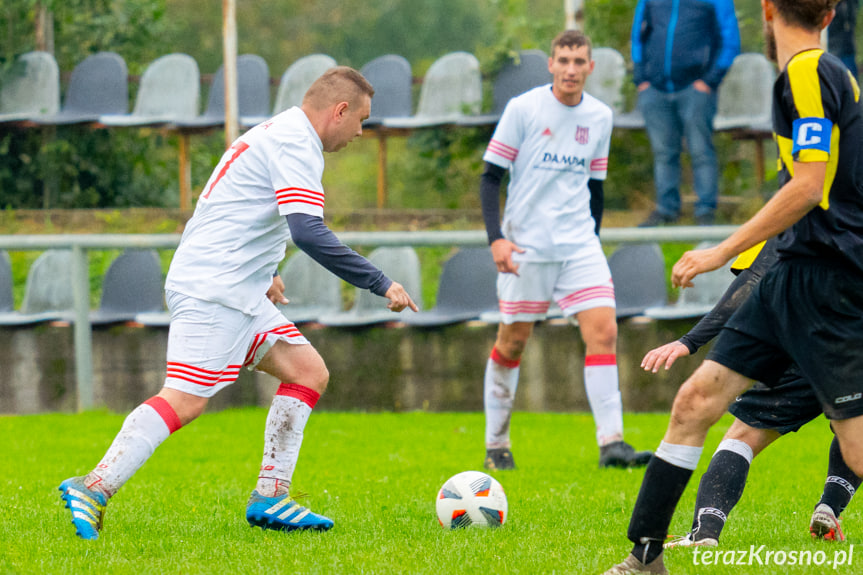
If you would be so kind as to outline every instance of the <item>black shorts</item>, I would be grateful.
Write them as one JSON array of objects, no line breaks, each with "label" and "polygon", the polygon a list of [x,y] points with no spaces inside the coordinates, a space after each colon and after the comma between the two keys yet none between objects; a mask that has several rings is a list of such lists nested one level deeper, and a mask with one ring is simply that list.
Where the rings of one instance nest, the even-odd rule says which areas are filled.
[{"label": "black shorts", "polygon": [[779,384],[773,387],[769,387],[759,382],[749,390],[737,398],[728,410],[738,419],[749,426],[760,429],[771,429],[783,434],[797,431],[804,425],[822,414],[821,405],[814,391],[807,381],[803,379],[796,367],[792,366],[780,379]]},{"label": "black shorts", "polygon": [[796,258],[777,262],[765,275],[751,294],[726,323],[707,357],[738,373],[772,387],[778,384],[783,373],[795,362],[803,378],[810,382],[826,416],[831,419],[845,419],[863,415],[863,277],[845,267],[835,263],[808,258]]}]

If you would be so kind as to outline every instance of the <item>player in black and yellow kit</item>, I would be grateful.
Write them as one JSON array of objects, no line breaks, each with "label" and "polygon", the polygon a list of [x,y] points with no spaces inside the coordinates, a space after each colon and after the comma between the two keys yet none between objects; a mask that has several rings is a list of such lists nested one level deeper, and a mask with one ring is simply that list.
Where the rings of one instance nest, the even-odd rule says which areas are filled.
[{"label": "player in black and yellow kit", "polygon": [[[758,383],[736,399],[728,409],[736,417],[720,443],[699,483],[692,529],[687,535],[669,541],[663,548],[718,545],[718,540],[730,512],[742,497],[752,459],[777,439],[790,432],[794,432],[823,413],[814,391],[795,366],[791,366],[774,387]],[[661,368],[669,369],[677,359],[694,353],[717,335],[730,317],[749,295],[763,275],[777,259],[775,237],[740,255],[731,266],[736,277],[713,309],[680,339],[661,346],[647,353],[640,366],[655,373]],[[838,519],[862,482],[849,468],[842,457],[838,442],[834,437],[829,450],[828,472],[822,495],[811,517],[809,528],[813,537],[843,542],[845,538]]]},{"label": "player in black and yellow kit", "polygon": [[627,532],[635,547],[625,561],[609,570],[606,575],[641,573],[666,573],[661,553],[673,512],[700,457],[706,434],[732,401],[756,380],[775,386],[793,362],[814,391],[835,432],[845,461],[856,476],[863,476],[863,330],[863,147],[863,128],[857,83],[839,60],[820,49],[820,31],[832,21],[835,0],[762,0],[766,35],[781,71],[774,88],[774,131],[780,154],[780,190],[757,214],[716,247],[688,252],[675,264],[671,278],[675,286],[689,287],[694,276],[720,267],[732,257],[776,235],[777,260],[723,328],[706,360],[678,391],[665,437],[648,465]]}]

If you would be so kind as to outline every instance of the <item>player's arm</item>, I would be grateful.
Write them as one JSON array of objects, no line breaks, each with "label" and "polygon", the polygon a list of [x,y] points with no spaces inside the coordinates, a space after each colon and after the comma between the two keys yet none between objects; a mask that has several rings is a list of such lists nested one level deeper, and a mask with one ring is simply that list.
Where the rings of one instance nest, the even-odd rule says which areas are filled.
[{"label": "player's arm", "polygon": [[491,162],[486,162],[484,171],[481,176],[480,187],[480,195],[483,217],[489,242],[494,260],[498,270],[503,273],[517,273],[518,267],[512,260],[512,251],[522,253],[523,250],[505,238],[502,232],[500,224],[500,188],[506,169]]},{"label": "player's arm", "polygon": [[588,188],[590,192],[590,211],[595,223],[595,233],[599,235],[604,209],[604,197],[603,180],[595,179],[592,178],[588,180]]},{"label": "player's arm", "polygon": [[794,162],[794,176],[748,221],[742,225],[728,238],[716,246],[711,248],[686,252],[674,266],[672,272],[672,282],[675,287],[692,287],[692,279],[699,274],[719,268],[736,255],[790,227],[802,218],[822,200],[826,169],[826,162]]},{"label": "player's arm", "polygon": [[396,312],[408,307],[414,311],[419,310],[402,285],[390,279],[384,273],[365,258],[341,242],[319,217],[301,213],[293,213],[286,216],[294,244],[322,266],[345,281],[362,289],[367,289],[376,295],[387,297],[390,301],[389,308]]}]

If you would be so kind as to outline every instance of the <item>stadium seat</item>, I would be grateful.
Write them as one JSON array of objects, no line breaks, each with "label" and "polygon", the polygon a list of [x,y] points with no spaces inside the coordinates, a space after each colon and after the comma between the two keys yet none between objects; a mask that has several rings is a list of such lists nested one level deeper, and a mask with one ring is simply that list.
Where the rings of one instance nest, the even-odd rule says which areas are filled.
[{"label": "stadium seat", "polygon": [[[731,262],[730,262],[716,270],[702,274],[693,279],[693,287],[683,289],[677,302],[664,306],[647,308],[643,314],[654,319],[675,319],[699,317],[708,313],[716,304],[725,292],[735,277],[730,270]],[[703,249],[717,245],[713,242],[702,242],[696,246],[696,249]]]},{"label": "stadium seat", "polygon": [[718,89],[717,113],[714,120],[714,129],[719,131],[728,130],[748,130],[772,134],[772,108],[773,86],[776,76],[773,64],[761,53],[743,53],[736,57]]},{"label": "stadium seat", "polygon": [[150,63],[141,78],[133,112],[127,115],[104,115],[100,117],[100,123],[109,126],[151,126],[192,119],[196,117],[199,108],[200,92],[200,73],[196,60],[187,54],[176,53],[163,56]]},{"label": "stadium seat", "polygon": [[412,72],[410,63],[403,57],[395,54],[387,54],[374,59],[363,66],[360,73],[371,83],[375,90],[371,105],[371,113],[369,119],[364,123],[364,127],[373,127],[381,124],[384,118],[401,118],[410,117],[412,113]]},{"label": "stadium seat", "polygon": [[[263,117],[269,114],[270,106],[269,67],[262,57],[252,54],[244,54],[237,57],[238,117],[251,116]],[[207,107],[202,115],[192,119],[173,122],[174,126],[182,131],[201,130],[224,127],[225,103],[224,66],[221,66],[214,75],[209,89]]]},{"label": "stadium seat", "polygon": [[86,58],[74,68],[65,95],[63,106],[58,113],[31,118],[35,123],[46,125],[65,125],[98,122],[100,116],[107,114],[127,114],[129,106],[128,87],[128,73],[126,63],[120,55],[113,52],[99,52]]},{"label": "stadium seat", "polygon": [[[359,327],[382,323],[403,321],[406,315],[416,313],[408,309],[397,314],[386,308],[388,300],[365,289],[355,288],[354,304],[350,309],[344,312],[322,315],[317,321],[327,326],[342,327]],[[402,284],[417,305],[421,307],[421,284],[419,259],[413,247],[380,247],[369,253],[368,259],[392,279]]]},{"label": "stadium seat", "polygon": [[[8,304],[5,311],[0,311],[0,325],[13,326],[21,326],[52,321],[72,321],[74,317],[74,303],[72,289],[72,267],[71,250],[49,250],[42,253],[34,262],[29,271],[25,288],[25,294],[20,311],[14,311]],[[11,273],[10,271],[9,287],[11,296]],[[2,271],[0,271],[0,282],[2,282]]]},{"label": "stadium seat", "polygon": [[408,129],[438,126],[457,123],[466,116],[476,115],[481,111],[482,93],[482,86],[479,62],[474,55],[465,52],[452,52],[437,59],[430,67],[423,80],[418,107],[415,115],[407,118],[384,118],[383,127],[395,129]]},{"label": "stadium seat", "polygon": [[489,125],[497,123],[505,107],[509,100],[537,86],[543,85],[551,82],[552,77],[548,69],[548,57],[542,50],[526,50],[519,53],[517,60],[509,60],[501,69],[493,82],[493,107],[491,113],[459,118],[457,124],[467,126]]},{"label": "stadium seat", "polygon": [[240,122],[243,127],[251,127],[294,106],[299,106],[308,88],[327,70],[337,65],[336,61],[329,56],[322,54],[313,54],[301,58],[290,65],[282,75],[272,113],[268,115],[269,109],[264,114],[252,115],[241,114]]},{"label": "stadium seat", "polygon": [[280,274],[285,286],[285,296],[290,300],[290,304],[277,306],[289,320],[295,323],[315,322],[321,315],[339,313],[342,308],[341,288],[342,284],[341,280],[316,262],[304,252],[299,250],[290,256],[280,269]]},{"label": "stadium seat", "polygon": [[498,310],[498,302],[496,288],[497,271],[489,248],[462,248],[444,263],[439,283],[435,307],[425,312],[406,314],[403,320],[406,324],[419,327],[434,327],[457,323],[479,318],[483,313],[492,312]]},{"label": "stadium seat", "polygon": [[644,244],[624,244],[617,249],[608,257],[608,263],[614,284],[616,303],[616,315],[620,319],[643,314],[646,308],[664,306],[667,301],[667,295],[664,258],[659,245],[654,242]]},{"label": "stadium seat", "polygon": [[10,257],[6,251],[0,251],[0,314],[14,311],[13,282]]},{"label": "stadium seat", "polygon": [[0,123],[20,122],[39,116],[56,114],[60,108],[60,82],[59,69],[56,61],[51,53],[37,51],[26,53],[19,57],[11,67],[5,71],[0,79]]},{"label": "stadium seat", "polygon": [[594,71],[587,79],[585,86],[585,91],[602,101],[612,109],[615,116],[622,114],[624,109],[624,101],[623,88],[626,75],[626,64],[624,58],[617,50],[607,47],[597,47],[592,50],[592,56],[595,63]]},{"label": "stadium seat", "polygon": [[139,313],[161,311],[163,307],[163,284],[159,259],[156,250],[142,250],[134,249],[125,251],[112,262],[104,276],[102,294],[99,308],[90,313],[90,322],[94,325],[103,325],[133,321]]}]

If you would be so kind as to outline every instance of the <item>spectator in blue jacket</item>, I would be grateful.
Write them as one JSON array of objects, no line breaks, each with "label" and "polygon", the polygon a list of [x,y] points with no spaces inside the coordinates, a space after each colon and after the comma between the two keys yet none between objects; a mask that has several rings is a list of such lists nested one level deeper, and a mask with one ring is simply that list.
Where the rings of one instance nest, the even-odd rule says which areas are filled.
[{"label": "spectator in blue jacket", "polygon": [[695,220],[700,226],[714,223],[718,192],[718,168],[713,139],[713,121],[717,107],[717,88],[740,50],[740,36],[733,0],[638,0],[631,34],[635,84],[638,90],[638,108],[643,114],[654,157],[654,175],[657,197],[656,208],[640,226],[654,226],[676,222],[680,214],[680,157],[684,137],[690,154],[696,195]]},{"label": "spectator in blue jacket", "polygon": [[840,58],[856,78],[859,74],[856,62],[856,47],[855,32],[858,18],[859,0],[842,0],[835,8],[836,15],[828,28],[828,51]]}]

